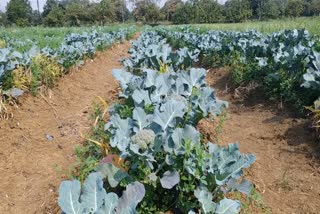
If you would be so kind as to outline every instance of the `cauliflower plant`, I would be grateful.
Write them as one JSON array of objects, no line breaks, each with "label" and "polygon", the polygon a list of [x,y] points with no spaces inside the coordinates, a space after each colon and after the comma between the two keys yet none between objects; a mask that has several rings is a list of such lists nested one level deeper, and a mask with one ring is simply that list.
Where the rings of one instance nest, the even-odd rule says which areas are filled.
[{"label": "cauliflower plant", "polygon": [[148,129],[143,129],[139,131],[135,134],[135,135],[131,137],[131,139],[133,143],[138,145],[141,149],[145,150],[149,147],[148,146],[153,144],[155,139],[155,134],[152,130]]}]

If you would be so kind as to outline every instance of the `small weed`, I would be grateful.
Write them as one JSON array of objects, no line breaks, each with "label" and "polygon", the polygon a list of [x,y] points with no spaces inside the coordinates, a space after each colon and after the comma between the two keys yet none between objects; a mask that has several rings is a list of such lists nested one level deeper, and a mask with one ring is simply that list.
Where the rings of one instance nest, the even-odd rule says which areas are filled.
[{"label": "small weed", "polygon": [[122,105],[119,110],[119,115],[120,113],[121,118],[127,118],[132,117],[133,111],[133,107],[131,106],[126,105]]},{"label": "small weed", "polygon": [[214,129],[215,137],[214,135],[214,139],[215,141],[213,142],[218,142],[219,140],[220,134],[223,133],[223,129],[225,121],[226,121],[227,115],[227,111],[223,111],[217,118],[216,121],[218,121],[218,122],[217,126]]},{"label": "small weed", "polygon": [[49,88],[53,87],[55,82],[63,73],[63,68],[57,63],[55,59],[47,57],[42,55],[38,55],[38,56],[32,59],[31,66],[27,68],[21,66],[6,74],[3,83],[3,89],[9,89],[16,88],[27,91],[31,91],[35,96],[40,86],[43,86]]},{"label": "small weed", "polygon": [[277,181],[276,181],[275,185],[276,187],[285,191],[289,191],[293,190],[292,186],[291,186],[289,181],[286,179],[287,169],[283,174],[282,178]]},{"label": "small weed", "polygon": [[62,67],[58,64],[54,58],[47,57],[45,56],[39,55],[33,59],[32,62],[31,66],[32,76],[32,80],[30,89],[33,94],[36,94],[37,90],[40,86],[44,86],[49,88],[53,87],[56,80],[62,75],[64,71]]},{"label": "small weed", "polygon": [[0,92],[0,120],[3,120],[8,118],[8,114],[7,105],[4,97]]},{"label": "small weed", "polygon": [[161,61],[160,62],[160,66],[159,73],[165,73],[169,71],[169,66]]},{"label": "small weed", "polygon": [[0,120],[7,120],[13,118],[13,113],[9,110],[8,106],[13,106],[17,108],[18,108],[16,100],[13,97],[9,96],[3,94],[1,88],[0,91]]},{"label": "small weed", "polygon": [[202,60],[201,61],[204,67],[211,68],[216,68],[223,67],[226,63],[222,60],[225,60],[221,57],[223,56],[222,54],[214,53],[213,54],[209,54],[205,55],[202,56]]},{"label": "small weed", "polygon": [[282,181],[277,183],[276,186],[277,187],[286,191],[290,191],[293,190],[288,180],[282,180]]},{"label": "small weed", "polygon": [[145,112],[148,114],[152,114],[154,112],[155,106],[151,104],[146,104],[144,107]]},{"label": "small weed", "polygon": [[263,76],[263,71],[259,71],[257,63],[251,62],[247,62],[242,60],[241,55],[240,53],[235,51],[236,52],[234,52],[230,54],[230,58],[228,60],[228,65],[230,68],[232,76],[233,83],[237,86],[239,86],[243,84],[247,84],[253,81],[257,81],[259,82]]},{"label": "small weed", "polygon": [[85,144],[81,146],[77,146],[74,151],[77,157],[77,161],[76,162],[71,168],[71,177],[80,180],[82,183],[85,179],[90,173],[91,172],[95,170],[100,158],[95,158],[98,156],[92,156],[89,154],[99,154],[99,149],[98,147],[87,142]]},{"label": "small weed", "polygon": [[100,97],[99,98],[102,104],[94,103],[91,110],[90,120],[94,123],[89,133],[83,138],[86,139],[84,144],[75,148],[75,153],[77,157],[76,164],[72,167],[71,172],[71,177],[76,178],[83,182],[88,175],[97,167],[98,163],[102,158],[108,154],[109,147],[108,149],[109,136],[105,133],[104,128],[106,121],[105,115],[107,111],[107,105],[105,101]]},{"label": "small weed", "polygon": [[28,90],[30,87],[32,79],[32,75],[31,70],[20,66],[21,67],[18,67],[11,72],[10,73],[3,83],[3,88],[6,89],[17,88],[23,90]]},{"label": "small weed", "polygon": [[316,130],[318,134],[319,138],[320,137],[319,133],[320,127],[320,101],[319,99],[315,101],[313,106],[304,107],[311,112],[312,116],[312,125]]},{"label": "small weed", "polygon": [[57,164],[54,164],[53,169],[54,167],[54,172],[55,170],[56,174],[60,176],[61,174],[62,176],[62,172],[63,172],[61,168],[62,167]]},{"label": "small weed", "polygon": [[0,40],[0,48],[5,48],[6,46],[6,41],[1,39]]},{"label": "small weed", "polygon": [[224,130],[224,125],[227,118],[227,111],[223,111],[219,116],[210,116],[210,118],[206,120],[202,120],[197,128],[202,132],[201,136],[202,140],[202,142],[215,142],[215,143],[219,142],[219,139]]},{"label": "small weed", "polygon": [[242,205],[242,208],[241,213],[246,214],[256,213],[271,214],[271,211],[269,207],[264,203],[263,198],[259,192],[254,188],[253,187],[250,193],[247,197],[243,197],[243,196],[241,193],[237,192],[235,194],[235,199],[240,200]]}]

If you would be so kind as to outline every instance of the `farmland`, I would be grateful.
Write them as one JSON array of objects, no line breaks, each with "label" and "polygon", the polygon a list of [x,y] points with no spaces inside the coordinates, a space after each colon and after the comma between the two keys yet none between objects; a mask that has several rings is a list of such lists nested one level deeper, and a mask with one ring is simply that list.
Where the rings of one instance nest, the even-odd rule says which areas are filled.
[{"label": "farmland", "polygon": [[319,24],[320,18],[318,17],[303,17],[297,18],[292,19],[292,18],[264,21],[250,21],[242,23],[228,23],[206,24],[195,24],[192,26],[205,30],[212,30],[235,31],[245,31],[254,29],[262,33],[271,33],[279,31],[286,29],[288,30],[299,29],[304,29],[310,32],[311,34],[320,36],[320,28]]},{"label": "farmland", "polygon": [[[45,29],[41,28],[11,29],[0,34],[2,45],[0,59],[3,115],[11,115],[0,122],[1,142],[8,140],[15,143],[1,145],[0,162],[5,175],[0,185],[6,191],[0,195],[5,204],[0,210],[9,213],[21,213],[24,206],[27,212],[52,213],[152,213],[166,212],[181,213],[316,213],[319,208],[319,149],[315,128],[309,128],[317,125],[318,99],[320,95],[320,42],[317,32],[291,27],[281,31],[278,27],[244,31],[255,24],[240,31],[235,25],[209,25],[138,27],[55,28]],[[22,189],[16,195],[9,179]],[[31,206],[30,196],[40,200]]]},{"label": "farmland", "polygon": [[[79,65],[83,64],[85,59],[92,58],[97,51],[105,49],[110,46],[115,42],[123,40],[131,36],[135,29],[133,28],[125,28],[112,31],[114,27],[106,28],[58,29],[50,29],[32,28],[15,31],[14,29],[3,31],[1,37],[2,44],[1,53],[0,76],[0,85],[3,93],[14,97],[21,94],[25,91],[28,90],[35,94],[40,87],[52,87],[56,79],[68,72],[68,69],[75,65]],[[36,31],[36,34],[31,33]]]},{"label": "farmland", "polygon": [[90,32],[95,31],[101,33],[105,33],[118,31],[119,29],[124,28],[122,29],[129,27],[129,25],[122,24],[124,25],[105,26],[97,27],[50,27],[52,28],[38,27],[19,28],[11,27],[1,27],[0,32],[1,38],[8,38],[25,42],[29,45],[33,42],[41,49],[47,47],[54,49],[58,49],[61,44],[67,35],[73,33],[77,34],[81,34],[85,32]]}]

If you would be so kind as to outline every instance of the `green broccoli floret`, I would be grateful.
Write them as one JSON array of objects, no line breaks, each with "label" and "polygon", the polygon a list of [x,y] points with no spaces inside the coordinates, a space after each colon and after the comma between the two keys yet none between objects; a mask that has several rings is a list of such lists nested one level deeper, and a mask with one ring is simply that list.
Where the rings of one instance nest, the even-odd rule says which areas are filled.
[{"label": "green broccoli floret", "polygon": [[155,134],[152,130],[148,129],[142,129],[133,136],[131,138],[132,142],[135,144],[139,145],[140,148],[144,150],[145,150],[149,147],[148,146],[153,144],[155,139]]}]

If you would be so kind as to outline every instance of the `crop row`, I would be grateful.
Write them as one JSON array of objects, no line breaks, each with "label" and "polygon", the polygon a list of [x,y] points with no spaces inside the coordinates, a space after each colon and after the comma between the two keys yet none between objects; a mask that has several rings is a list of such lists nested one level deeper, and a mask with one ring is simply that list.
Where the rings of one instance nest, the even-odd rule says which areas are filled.
[{"label": "crop row", "polygon": [[59,189],[59,205],[64,213],[152,213],[169,211],[187,213],[216,213],[223,214],[238,213],[241,205],[239,201],[226,198],[226,194],[232,191],[237,191],[248,194],[251,188],[251,182],[241,178],[242,170],[249,167],[255,160],[255,155],[241,154],[237,144],[230,144],[226,147],[222,147],[210,142],[205,142],[200,132],[195,128],[200,120],[220,114],[228,104],[217,99],[214,94],[214,90],[206,84],[206,70],[199,68],[192,68],[192,64],[197,61],[198,50],[191,51],[185,47],[174,51],[157,32],[143,32],[133,45],[129,52],[131,56],[123,61],[124,69],[113,69],[113,75],[119,82],[122,90],[119,96],[121,102],[113,105],[109,108],[110,120],[105,126],[105,130],[111,142],[103,148],[109,148],[107,156],[102,159],[95,171],[88,176],[83,185],[77,180],[63,182]]},{"label": "crop row", "polygon": [[[111,45],[116,41],[120,41],[125,39],[132,34],[136,30],[133,28],[124,28],[114,32],[105,33],[96,31],[88,32],[84,32],[81,34],[72,33],[66,36],[58,48],[54,49],[47,47],[40,49],[36,42],[30,41],[24,41],[16,39],[5,38],[3,48],[0,48],[0,89],[4,91],[5,94],[10,94],[11,91],[15,92],[20,91],[19,94],[24,90],[28,90],[36,85],[43,84],[52,84],[53,80],[63,73],[69,68],[74,65],[82,65],[85,59],[89,57],[93,57],[97,50],[101,50]],[[32,46],[28,45],[31,42]],[[18,94],[11,94],[13,96]]]},{"label": "crop row", "polygon": [[233,80],[239,85],[254,81],[262,85],[266,93],[269,97],[283,101],[295,106],[298,111],[303,111],[303,106],[310,105],[320,96],[320,38],[314,37],[304,30],[287,30],[265,35],[253,30],[245,32],[225,31],[210,31],[202,33],[190,28],[182,28],[178,31],[165,28],[159,28],[160,34],[168,38],[171,44],[178,47],[182,46],[186,46],[192,49],[200,50],[201,60],[203,64],[211,66],[230,66],[232,71]]},{"label": "crop row", "polygon": [[37,45],[41,49],[47,47],[54,49],[58,49],[66,36],[70,35],[72,33],[81,34],[84,32],[92,32],[105,33],[116,32],[122,29],[129,28],[129,26],[123,25],[115,25],[111,26],[104,26],[82,27],[67,27],[49,28],[39,27],[17,28],[16,27],[10,28],[0,28],[0,38],[5,41],[11,44],[10,46],[14,47],[17,51],[24,51],[30,49],[33,45]]}]

